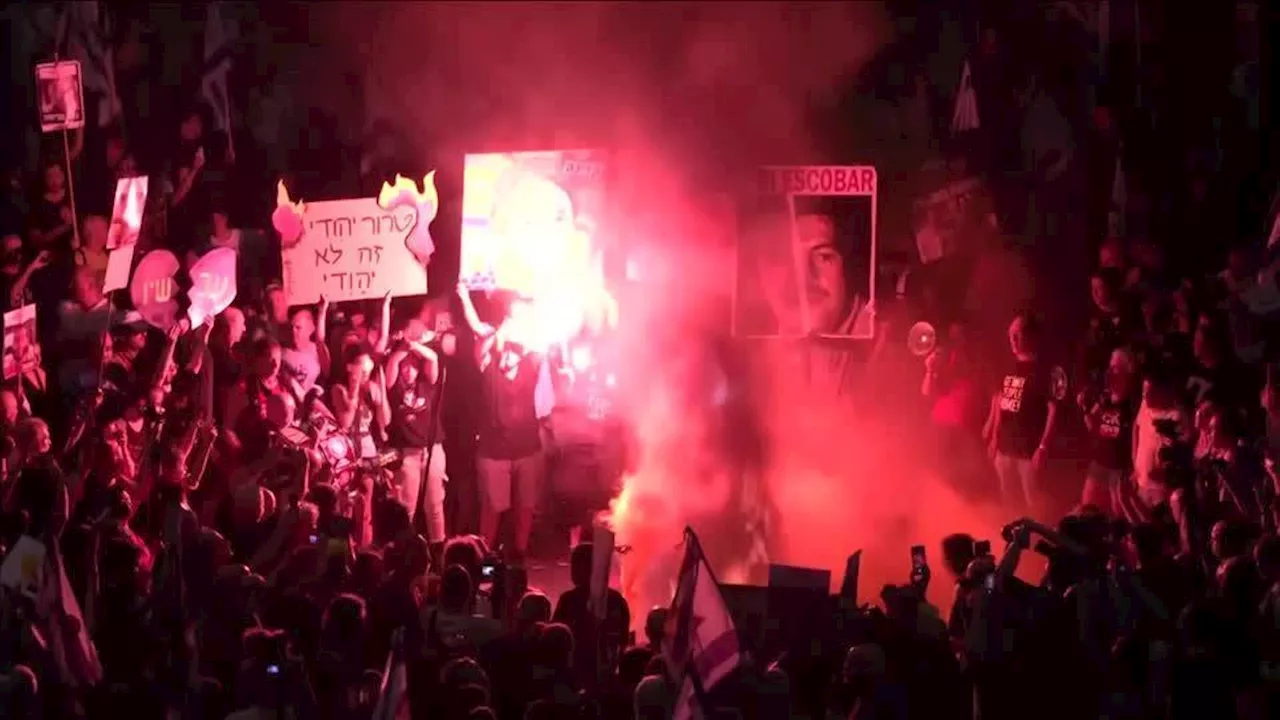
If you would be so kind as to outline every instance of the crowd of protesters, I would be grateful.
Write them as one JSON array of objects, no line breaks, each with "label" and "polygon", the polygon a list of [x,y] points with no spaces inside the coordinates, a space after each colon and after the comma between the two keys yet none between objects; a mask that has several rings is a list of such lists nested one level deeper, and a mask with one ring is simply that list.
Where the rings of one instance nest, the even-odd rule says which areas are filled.
[{"label": "crowd of protesters", "polygon": [[[441,368],[495,336],[462,291],[458,327],[439,327],[431,310],[375,302],[370,306],[290,308],[279,284],[279,251],[249,196],[234,144],[195,109],[182,118],[163,160],[140,168],[132,143],[116,133],[55,143],[31,178],[10,170],[0,220],[0,306],[36,305],[42,363],[6,381],[0,395],[4,471],[1,540],[15,573],[0,590],[0,706],[4,717],[370,718],[395,684],[386,671],[404,665],[412,717],[671,717],[681,685],[662,660],[672,627],[667,611],[632,608],[610,591],[601,621],[588,606],[592,546],[579,543],[569,561],[573,587],[554,602],[528,583],[525,562],[538,478],[526,465],[543,447],[530,384],[521,412],[481,431],[482,479],[478,535],[448,535],[469,523],[446,522],[439,389]],[[1233,249],[1222,272],[1175,273],[1158,241],[1115,237],[1102,244],[1095,272],[1075,300],[1092,308],[1086,336],[1069,357],[1051,356],[1047,323],[1029,312],[1010,324],[1008,369],[988,376],[965,345],[964,322],[955,322],[924,368],[924,394],[959,438],[989,449],[994,489],[1013,514],[1046,519],[1064,499],[1074,508],[1055,526],[1020,518],[998,538],[949,537],[936,572],[904,570],[904,586],[885,588],[878,610],[834,601],[768,656],[747,642],[734,677],[699,695],[703,713],[775,718],[1266,717],[1275,709],[1280,538],[1273,457],[1279,451],[1277,381],[1266,369],[1276,349],[1277,264],[1263,244]],[[169,248],[188,266],[213,247],[234,247],[242,257],[238,303],[204,326],[159,331],[101,291],[108,262],[106,238],[115,180],[142,171],[153,179],[140,248]],[[318,411],[349,443],[320,452],[289,434]],[[480,371],[535,380],[521,357],[498,349]],[[1014,576],[1027,550],[1047,556],[1048,571],[1037,585]],[[949,617],[923,600],[929,582],[955,582]],[[497,512],[515,508],[513,547],[499,555]],[[1062,459],[1081,461],[1075,483],[1061,481]]]}]

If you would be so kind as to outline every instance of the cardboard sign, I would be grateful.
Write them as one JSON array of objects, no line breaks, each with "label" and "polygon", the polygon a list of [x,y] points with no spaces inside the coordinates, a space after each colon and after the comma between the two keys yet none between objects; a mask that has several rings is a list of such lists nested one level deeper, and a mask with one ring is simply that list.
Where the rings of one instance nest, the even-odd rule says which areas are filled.
[{"label": "cardboard sign", "polygon": [[238,259],[236,251],[230,248],[216,248],[203,255],[190,271],[192,286],[188,291],[189,300],[188,315],[192,327],[198,327],[207,320],[227,309],[235,299],[237,290],[237,270]]},{"label": "cardboard sign", "polygon": [[598,329],[616,324],[616,303],[608,290],[604,275],[605,234],[600,233],[605,207],[607,154],[599,150],[556,151],[467,155],[465,159],[460,280],[473,290],[505,290],[528,301],[528,317],[521,343],[532,348],[544,348],[555,342],[567,341],[586,328]]},{"label": "cardboard sign", "polygon": [[8,380],[38,368],[41,363],[41,350],[36,333],[36,306],[32,304],[4,313],[3,378]]},{"label": "cardboard sign", "polygon": [[874,166],[783,166],[760,168],[753,187],[744,189],[737,201],[737,275],[733,317],[735,335],[761,337],[824,337],[870,339],[874,334],[874,303],[877,271],[876,224],[878,177]]},{"label": "cardboard sign", "polygon": [[83,127],[85,123],[81,69],[79,61],[62,61],[38,64],[35,69],[35,83],[37,91],[37,104],[42,132],[77,129]]},{"label": "cardboard sign", "polygon": [[427,292],[426,266],[433,252],[428,227],[435,214],[433,177],[429,175],[425,180],[428,190],[415,194],[407,191],[412,182],[399,178],[396,186],[384,186],[385,209],[374,197],[311,203],[293,202],[282,182],[278,187],[277,209],[271,220],[281,240],[284,288],[289,306],[316,303],[323,296],[333,302],[383,297],[389,292],[394,296],[422,295]]},{"label": "cardboard sign", "polygon": [[149,179],[145,176],[118,179],[116,185],[112,215],[107,241],[107,248],[113,250],[119,247],[135,244],[140,233],[148,192]]},{"label": "cardboard sign", "polygon": [[148,253],[142,258],[134,272],[130,288],[130,294],[135,308],[150,325],[166,331],[176,323],[179,305],[177,300],[178,290],[176,275],[180,268],[179,260],[168,250],[155,250]]},{"label": "cardboard sign", "polygon": [[137,244],[128,244],[116,248],[109,253],[108,262],[102,293],[106,294],[116,290],[128,287],[130,273]]},{"label": "cardboard sign", "polygon": [[47,549],[44,544],[27,535],[22,535],[6,556],[0,568],[0,585],[17,591],[30,598],[35,598],[39,590],[45,584]]},{"label": "cardboard sign", "polygon": [[914,203],[913,210],[913,227],[918,252],[922,263],[931,263],[961,251],[966,245],[966,237],[981,227],[985,215],[991,210],[982,180],[975,178],[964,178],[947,185]]}]

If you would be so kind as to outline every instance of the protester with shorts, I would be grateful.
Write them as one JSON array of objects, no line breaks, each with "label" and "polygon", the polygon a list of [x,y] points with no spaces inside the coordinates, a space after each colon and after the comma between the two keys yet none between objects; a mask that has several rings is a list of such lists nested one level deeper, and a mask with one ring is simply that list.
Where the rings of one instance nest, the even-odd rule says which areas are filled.
[{"label": "protester with shorts", "polygon": [[481,400],[477,455],[477,468],[480,502],[480,532],[491,548],[498,548],[499,518],[508,510],[515,510],[512,552],[506,554],[509,562],[520,564],[526,556],[535,512],[540,496],[545,463],[535,401],[540,358],[509,337],[506,319],[510,317],[510,306],[521,301],[515,298],[499,316],[503,319],[496,328],[480,320],[466,287],[458,287],[465,319],[476,337],[476,361],[481,374]]}]

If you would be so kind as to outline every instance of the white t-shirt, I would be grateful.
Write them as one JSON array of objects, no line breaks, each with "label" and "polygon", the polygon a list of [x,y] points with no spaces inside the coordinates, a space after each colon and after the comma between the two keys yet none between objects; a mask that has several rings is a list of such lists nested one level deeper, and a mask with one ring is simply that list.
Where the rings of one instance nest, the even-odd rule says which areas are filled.
[{"label": "white t-shirt", "polygon": [[293,381],[286,385],[292,390],[296,381],[299,394],[303,397],[314,387],[319,377],[321,369],[318,351],[314,346],[306,350],[290,349],[283,349],[281,357],[281,379]]}]

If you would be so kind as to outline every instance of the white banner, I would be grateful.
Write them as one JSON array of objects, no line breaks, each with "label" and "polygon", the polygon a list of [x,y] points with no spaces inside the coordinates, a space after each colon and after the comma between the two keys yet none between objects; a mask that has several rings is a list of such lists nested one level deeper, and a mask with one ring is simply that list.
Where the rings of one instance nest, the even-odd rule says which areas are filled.
[{"label": "white banner", "polygon": [[407,205],[384,210],[375,198],[367,198],[292,204],[285,193],[272,221],[281,236],[284,288],[289,305],[313,304],[323,296],[333,302],[384,297],[388,292],[395,296],[424,295],[427,291],[427,277],[425,265],[408,245],[419,219],[417,210]]},{"label": "white banner", "polygon": [[54,63],[42,63],[35,67],[35,80],[40,121],[42,132],[77,129],[83,127],[85,123],[81,69],[80,63],[76,61],[63,61]]}]

